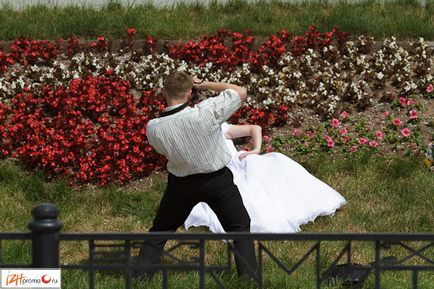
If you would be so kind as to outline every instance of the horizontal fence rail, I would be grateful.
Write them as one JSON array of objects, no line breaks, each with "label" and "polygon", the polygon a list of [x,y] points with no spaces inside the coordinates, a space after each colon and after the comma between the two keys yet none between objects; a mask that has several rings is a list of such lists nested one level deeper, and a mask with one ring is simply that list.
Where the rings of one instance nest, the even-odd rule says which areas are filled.
[{"label": "horizontal fence rail", "polygon": [[[96,288],[97,274],[104,272],[116,272],[123,276],[124,288],[148,288],[141,283],[149,280],[136,281],[132,276],[133,270],[138,268],[158,271],[161,282],[161,288],[170,288],[172,272],[194,272],[198,274],[198,286],[193,288],[205,288],[210,284],[215,288],[231,288],[231,283],[223,278],[227,272],[232,273],[232,260],[236,250],[232,244],[232,240],[255,240],[258,270],[252,273],[256,276],[251,282],[255,288],[273,288],[264,277],[266,269],[272,266],[282,274],[294,278],[295,273],[302,267],[313,267],[311,280],[316,284],[312,288],[323,288],[335,284],[350,285],[350,288],[361,288],[368,275],[373,276],[376,289],[380,289],[383,272],[402,271],[411,273],[411,284],[406,285],[407,288],[419,288],[419,273],[434,273],[434,233],[290,233],[286,234],[240,233],[215,234],[211,233],[59,233],[63,225],[57,221],[57,213],[46,209],[35,208],[32,212],[34,219],[29,225],[32,233],[0,233],[0,268],[61,268],[62,272],[69,271],[84,271],[88,276],[88,289]],[[10,264],[3,261],[3,244],[10,241],[22,241],[32,245],[32,264]],[[168,240],[161,263],[149,265],[139,265],[136,261],[138,249],[142,243],[151,240]],[[84,247],[75,245],[75,241],[86,245],[80,254],[81,260],[72,262],[59,253],[59,246]],[[366,264],[357,264],[353,262],[358,243],[367,243],[372,246],[372,256],[363,256],[372,262]],[[303,249],[299,257],[289,252],[277,252],[285,242],[291,242]],[[220,252],[217,260],[210,258],[213,253],[210,244],[215,242]],[[330,244],[334,247],[332,257],[326,255],[324,246]],[[67,279],[61,283],[68,283]]]}]

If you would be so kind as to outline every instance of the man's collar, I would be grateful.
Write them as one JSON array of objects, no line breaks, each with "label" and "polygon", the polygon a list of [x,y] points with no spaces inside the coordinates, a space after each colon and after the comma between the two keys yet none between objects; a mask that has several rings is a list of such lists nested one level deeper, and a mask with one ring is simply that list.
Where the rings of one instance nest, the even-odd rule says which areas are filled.
[{"label": "man's collar", "polygon": [[186,103],[185,103],[178,105],[171,106],[166,108],[164,112],[162,113],[161,113],[160,117],[163,117],[171,115],[176,113],[182,110],[187,107],[188,103],[187,101]]},{"label": "man's collar", "polygon": [[170,106],[169,106],[165,108],[165,112],[167,112],[176,108],[184,104],[185,103],[181,103],[179,104],[174,105]]}]

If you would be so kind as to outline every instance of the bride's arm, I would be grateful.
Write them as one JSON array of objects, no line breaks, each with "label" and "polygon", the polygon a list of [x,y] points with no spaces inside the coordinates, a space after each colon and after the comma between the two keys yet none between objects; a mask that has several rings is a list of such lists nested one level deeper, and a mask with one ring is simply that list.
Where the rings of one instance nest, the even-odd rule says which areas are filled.
[{"label": "bride's arm", "polygon": [[240,154],[239,158],[242,159],[246,157],[247,155],[252,154],[259,154],[261,149],[262,141],[262,129],[260,126],[256,125],[230,125],[225,135],[229,138],[232,139],[236,138],[249,136],[252,137],[253,141],[253,148],[251,151]]}]

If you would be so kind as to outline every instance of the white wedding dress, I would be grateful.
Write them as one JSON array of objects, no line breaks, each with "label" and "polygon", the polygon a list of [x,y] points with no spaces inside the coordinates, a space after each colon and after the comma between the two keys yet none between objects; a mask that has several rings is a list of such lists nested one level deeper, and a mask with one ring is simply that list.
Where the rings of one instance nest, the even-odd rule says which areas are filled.
[{"label": "white wedding dress", "polygon": [[[345,199],[332,188],[312,175],[299,164],[281,153],[269,153],[261,155],[248,155],[244,160],[239,160],[239,155],[232,141],[227,139],[227,143],[231,150],[233,155],[232,159],[228,165],[234,176],[234,183],[238,186],[242,199],[251,219],[251,232],[272,233],[288,233],[300,231],[300,226],[314,220],[315,217],[334,214],[336,210],[346,203]],[[221,233],[225,232],[214,212],[206,203],[201,202],[194,207],[184,224],[186,229],[192,226],[196,227],[205,226],[215,233]],[[229,125],[225,123],[221,125],[224,134],[227,130]]]}]

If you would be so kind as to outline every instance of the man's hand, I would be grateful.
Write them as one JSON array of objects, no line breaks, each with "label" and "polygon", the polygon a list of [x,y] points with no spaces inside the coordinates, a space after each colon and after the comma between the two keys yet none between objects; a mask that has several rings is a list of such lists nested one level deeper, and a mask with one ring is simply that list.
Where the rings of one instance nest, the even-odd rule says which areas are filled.
[{"label": "man's hand", "polygon": [[196,89],[201,89],[201,86],[200,85],[204,82],[203,78],[202,80],[198,78],[195,76],[193,76],[193,87]]},{"label": "man's hand", "polygon": [[226,89],[232,89],[236,91],[239,95],[241,99],[241,103],[243,104],[247,97],[247,90],[243,87],[236,85],[228,83],[220,82],[205,81],[200,79],[195,76],[193,76],[193,85],[195,89],[200,90],[204,90],[208,89],[216,92],[220,92]]}]

